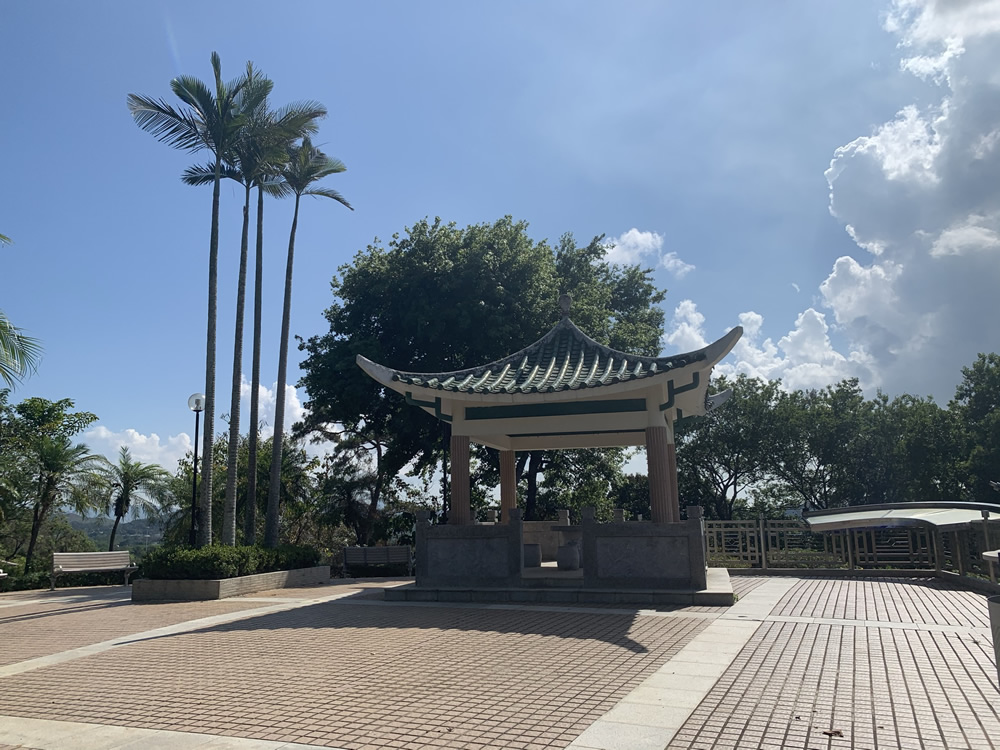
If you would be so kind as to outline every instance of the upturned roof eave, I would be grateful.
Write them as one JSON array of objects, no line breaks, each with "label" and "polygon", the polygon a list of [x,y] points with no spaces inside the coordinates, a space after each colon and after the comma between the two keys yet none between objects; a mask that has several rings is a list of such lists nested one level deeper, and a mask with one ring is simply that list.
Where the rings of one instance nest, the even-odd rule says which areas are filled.
[{"label": "upturned roof eave", "polygon": [[519,390],[497,392],[489,391],[479,392],[457,391],[412,384],[392,378],[392,371],[358,355],[358,365],[381,384],[403,395],[410,394],[413,398],[430,399],[439,398],[443,401],[507,404],[514,402],[523,403],[604,398],[617,394],[652,389],[661,390],[666,382],[681,372],[689,372],[693,369],[701,369],[702,361],[646,377],[597,386],[585,386],[557,390],[528,392]]},{"label": "upturned roof eave", "polygon": [[[742,328],[738,325],[716,341],[698,350],[665,358],[645,358],[652,359],[689,360],[685,364],[642,377],[613,383],[555,390],[527,392],[519,390],[497,392],[493,391],[473,392],[452,390],[409,383],[399,378],[420,375],[427,379],[479,370],[489,365],[446,373],[412,373],[392,369],[372,361],[362,355],[357,355],[356,362],[371,377],[383,385],[402,394],[420,394],[427,397],[453,401],[468,401],[486,403],[499,403],[565,400],[579,400],[589,398],[604,398],[611,394],[658,388],[682,372],[710,370],[730,352],[742,334]],[[516,354],[521,355],[532,347],[527,347]],[[510,355],[497,362],[503,362],[516,355]],[[603,349],[614,352],[610,349],[594,342]]]}]

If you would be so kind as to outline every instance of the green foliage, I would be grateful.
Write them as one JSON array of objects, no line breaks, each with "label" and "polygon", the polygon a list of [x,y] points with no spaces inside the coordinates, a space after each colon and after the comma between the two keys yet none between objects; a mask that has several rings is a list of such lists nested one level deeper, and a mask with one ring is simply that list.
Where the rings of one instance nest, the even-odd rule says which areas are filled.
[{"label": "green foliage", "polygon": [[[317,514],[312,509],[316,499],[316,470],[319,462],[309,457],[299,444],[291,444],[283,451],[280,490],[280,505],[284,522],[293,526],[285,530],[283,541],[311,544],[314,540],[305,527],[314,528]],[[179,462],[176,472],[158,490],[156,500],[164,519],[164,542],[174,545],[183,545],[189,541],[193,476],[192,453],[188,452]],[[248,494],[249,450],[248,436],[243,435],[238,446],[236,496],[238,514],[245,514]],[[221,538],[221,529],[224,515],[225,487],[216,483],[213,487],[213,536]],[[217,473],[225,472],[228,450],[228,438],[221,434],[215,439],[213,455],[214,467]],[[257,486],[267,486],[270,475],[270,465],[262,461],[257,464]],[[270,453],[271,440],[258,440],[258,453]],[[256,513],[256,532],[262,531],[263,514]],[[257,511],[261,511],[266,498],[256,494]],[[242,542],[244,537],[240,534],[237,542]]]},{"label": "green foliage", "polygon": [[313,547],[290,545],[280,545],[274,549],[255,546],[214,546],[196,548],[165,546],[153,549],[143,559],[142,576],[151,579],[189,579],[200,580],[228,578],[282,570],[290,570],[318,565],[320,553]]},{"label": "green foliage", "polygon": [[832,554],[822,550],[806,549],[787,549],[768,551],[768,567],[779,568],[789,568],[834,569],[847,568],[847,563],[838,555]]},{"label": "green foliage", "polygon": [[985,354],[980,353],[971,367],[962,368],[963,381],[958,386],[951,409],[964,426],[967,436],[964,467],[969,476],[970,496],[979,502],[999,502],[1000,498],[990,483],[1000,481],[1000,355],[995,353]]},{"label": "green foliage", "polygon": [[39,397],[29,398],[13,406],[8,403],[8,390],[0,392],[0,559],[20,554],[27,558],[28,571],[32,568],[41,531],[52,512],[68,506],[83,511],[93,506],[94,497],[88,490],[91,484],[95,459],[83,444],[73,444],[72,436],[96,420],[96,416],[88,412],[72,412],[73,400],[67,399],[53,402]]},{"label": "green foliage", "polygon": [[702,504],[708,518],[731,519],[738,505],[746,502],[746,492],[767,477],[769,451],[776,441],[775,406],[779,396],[779,382],[765,382],[740,374],[733,381],[721,376],[713,381],[712,388],[716,393],[732,387],[733,397],[721,407],[704,417],[688,420],[678,425],[676,433],[679,489],[684,505]]},{"label": "green foliage", "polygon": [[[606,249],[601,236],[580,247],[568,233],[555,248],[529,238],[527,224],[505,217],[494,223],[460,227],[437,220],[421,220],[384,246],[377,240],[339,270],[332,282],[334,301],[325,313],[330,332],[304,342],[303,385],[310,395],[305,423],[297,426],[298,434],[311,434],[335,441],[351,438],[370,446],[369,461],[383,488],[407,467],[423,479],[440,469],[445,476],[450,428],[372,381],[356,364],[356,355],[408,371],[439,372],[488,363],[533,343],[559,321],[558,299],[562,291],[573,296],[572,319],[600,343],[640,354],[659,354],[663,323],[662,292],[653,285],[651,270],[610,265],[604,260]],[[568,466],[592,460],[621,461],[621,451],[606,459],[570,458],[566,455],[535,450],[518,462],[518,478],[527,485],[521,498],[528,518],[549,510],[543,487],[567,486],[578,500],[597,492],[597,483],[577,487],[571,475],[556,476]],[[497,480],[495,452],[478,450],[472,463],[477,489],[492,487]],[[614,478],[602,473],[605,496]],[[474,506],[486,503],[485,493],[473,497]],[[448,496],[446,480],[441,487],[442,505]]]},{"label": "green foliage", "polygon": [[9,387],[13,387],[27,376],[35,371],[42,349],[39,341],[25,334],[23,330],[12,323],[0,309],[0,380],[6,383]]},{"label": "green foliage", "polygon": [[100,456],[96,469],[97,475],[96,490],[103,499],[103,512],[113,516],[115,520],[110,536],[108,550],[114,551],[116,535],[120,521],[130,512],[136,517],[139,513],[154,514],[160,511],[155,499],[169,476],[161,466],[132,460],[128,447],[122,446],[117,465]]}]

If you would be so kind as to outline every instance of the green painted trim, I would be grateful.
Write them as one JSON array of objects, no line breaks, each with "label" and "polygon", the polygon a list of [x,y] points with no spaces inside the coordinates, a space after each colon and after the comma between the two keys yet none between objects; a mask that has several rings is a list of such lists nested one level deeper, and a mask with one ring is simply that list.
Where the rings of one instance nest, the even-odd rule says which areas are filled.
[{"label": "green painted trim", "polygon": [[466,421],[578,415],[613,413],[641,412],[646,410],[646,400],[642,398],[613,400],[556,402],[532,404],[516,404],[480,407],[465,407],[465,415]]},{"label": "green painted trim", "polygon": [[675,388],[673,379],[669,380],[667,384],[668,399],[667,402],[659,406],[660,411],[664,411],[673,407],[675,402],[675,395],[696,389],[700,384],[700,371],[695,370],[692,374],[692,383]]},{"label": "green painted trim", "polygon": [[582,431],[553,432],[539,433],[533,433],[513,434],[507,436],[511,438],[540,437],[565,436],[591,435],[610,434],[633,433],[644,433],[646,429],[626,429],[622,430],[604,430]]},{"label": "green painted trim", "polygon": [[413,398],[412,392],[408,391],[404,393],[407,405],[411,405],[430,409],[434,409],[435,416],[439,419],[448,422],[452,422],[452,416],[443,413],[441,409],[442,401],[441,397],[436,397],[433,402],[427,401],[421,401]]}]

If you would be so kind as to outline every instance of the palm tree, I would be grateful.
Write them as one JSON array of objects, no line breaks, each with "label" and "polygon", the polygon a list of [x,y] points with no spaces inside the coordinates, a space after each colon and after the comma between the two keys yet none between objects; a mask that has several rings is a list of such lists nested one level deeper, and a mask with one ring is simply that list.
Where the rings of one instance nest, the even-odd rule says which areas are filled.
[{"label": "palm tree", "polygon": [[[251,405],[251,477],[255,478],[258,389],[259,383],[259,340],[263,242],[263,193],[280,197],[292,192],[277,174],[286,157],[288,143],[317,129],[316,120],[326,115],[326,108],[315,102],[294,103],[272,113],[268,108],[267,98],[259,98],[258,86],[270,91],[274,84],[248,63],[246,76],[249,82],[237,99],[237,108],[245,118],[242,130],[225,159],[223,175],[240,183],[245,191],[238,284],[226,481],[222,535],[224,544],[234,545],[236,541],[237,458],[240,441],[240,423],[244,320],[250,200],[252,188],[258,187],[257,243],[255,302],[254,360]],[[181,178],[189,185],[209,184],[214,181],[214,165],[189,167]],[[253,543],[256,481],[250,487],[251,500],[247,505],[249,517],[244,527],[248,543]],[[256,103],[252,110],[245,110],[247,101]]]},{"label": "palm tree", "polygon": [[280,476],[284,421],[285,386],[287,377],[287,361],[290,319],[294,248],[300,202],[302,195],[310,195],[330,198],[353,210],[351,206],[336,190],[311,186],[316,182],[330,175],[343,172],[346,168],[342,162],[326,155],[314,146],[306,135],[298,147],[289,147],[288,152],[288,162],[281,175],[295,196],[295,202],[287,255],[277,382],[276,389],[275,417],[265,529],[265,546],[274,547],[278,544]]},{"label": "palm tree", "polygon": [[141,511],[147,514],[159,511],[159,505],[154,498],[156,494],[170,477],[169,473],[157,464],[146,464],[132,459],[128,448],[122,445],[117,465],[102,457],[98,459],[97,471],[100,477],[100,483],[106,491],[104,512],[109,514],[113,511],[115,519],[109,542],[109,551],[113,551],[117,529],[121,520],[131,511],[136,515]]},{"label": "palm tree", "polygon": [[[0,309],[0,377],[11,389],[18,382],[36,369],[38,358],[41,352],[41,346],[37,340],[25,335],[22,330],[11,323],[4,313]],[[12,239],[0,233],[0,246],[12,244]]]},{"label": "palm tree", "polygon": [[[248,95],[240,106],[237,99],[250,82],[245,75],[228,83],[222,81],[220,56],[213,51],[211,59],[214,74],[215,92],[197,78],[182,76],[171,80],[171,90],[185,105],[178,110],[164,101],[133,94],[128,96],[128,106],[136,123],[159,140],[179,149],[190,151],[209,150],[214,155],[213,194],[209,258],[209,282],[206,348],[205,425],[203,447],[205,455],[209,455],[214,441],[217,283],[220,187],[223,161],[239,137],[245,120],[245,113],[257,106]],[[208,459],[204,464],[197,541],[201,547],[212,543],[212,462]],[[265,87],[257,87],[257,93],[262,99],[266,97]]]},{"label": "palm tree", "polygon": [[29,572],[39,532],[50,511],[54,508],[70,503],[78,511],[83,512],[89,505],[89,495],[83,490],[87,480],[92,477],[92,471],[98,459],[95,455],[90,454],[88,447],[82,443],[74,445],[68,437],[52,437],[44,436],[37,442],[37,455],[38,467],[35,477],[37,493],[32,510],[32,525],[29,543],[25,559],[25,570]]},{"label": "palm tree", "polygon": [[[244,523],[245,543],[254,544],[256,540],[256,523],[259,429],[259,402],[262,308],[263,264],[263,197],[265,192],[271,195],[287,195],[290,190],[281,175],[281,168],[285,162],[288,146],[297,138],[305,136],[314,130],[316,120],[326,116],[326,109],[319,103],[307,102],[294,105],[267,114],[267,130],[280,144],[282,155],[273,164],[269,163],[257,182],[257,220],[253,342],[250,409],[248,481]],[[290,115],[297,109],[303,114],[309,112],[311,107],[316,114],[307,121],[302,121],[298,132],[292,133],[285,129],[292,125]]]},{"label": "palm tree", "polygon": [[5,314],[0,309],[0,377],[11,389],[18,382],[36,369],[38,358],[41,352],[41,345],[36,339],[26,336],[20,328],[12,324]]}]

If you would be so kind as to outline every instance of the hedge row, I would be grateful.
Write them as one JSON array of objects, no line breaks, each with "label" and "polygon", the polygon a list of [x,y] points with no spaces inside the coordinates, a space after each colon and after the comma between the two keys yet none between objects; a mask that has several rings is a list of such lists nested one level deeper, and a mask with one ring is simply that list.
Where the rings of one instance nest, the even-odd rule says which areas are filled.
[{"label": "hedge row", "polygon": [[181,547],[159,547],[150,550],[143,558],[141,576],[150,579],[220,579],[276,571],[318,566],[320,554],[315,548],[295,545],[282,545],[274,549],[252,546],[213,546],[196,549]]},{"label": "hedge row", "polygon": [[[124,581],[124,573],[118,572],[93,572],[89,573],[76,573],[60,575],[57,581],[57,588],[83,586],[122,585]],[[0,579],[0,592],[42,589],[48,589],[50,585],[50,571],[34,571],[26,574],[17,574],[11,573],[9,577]]]}]

